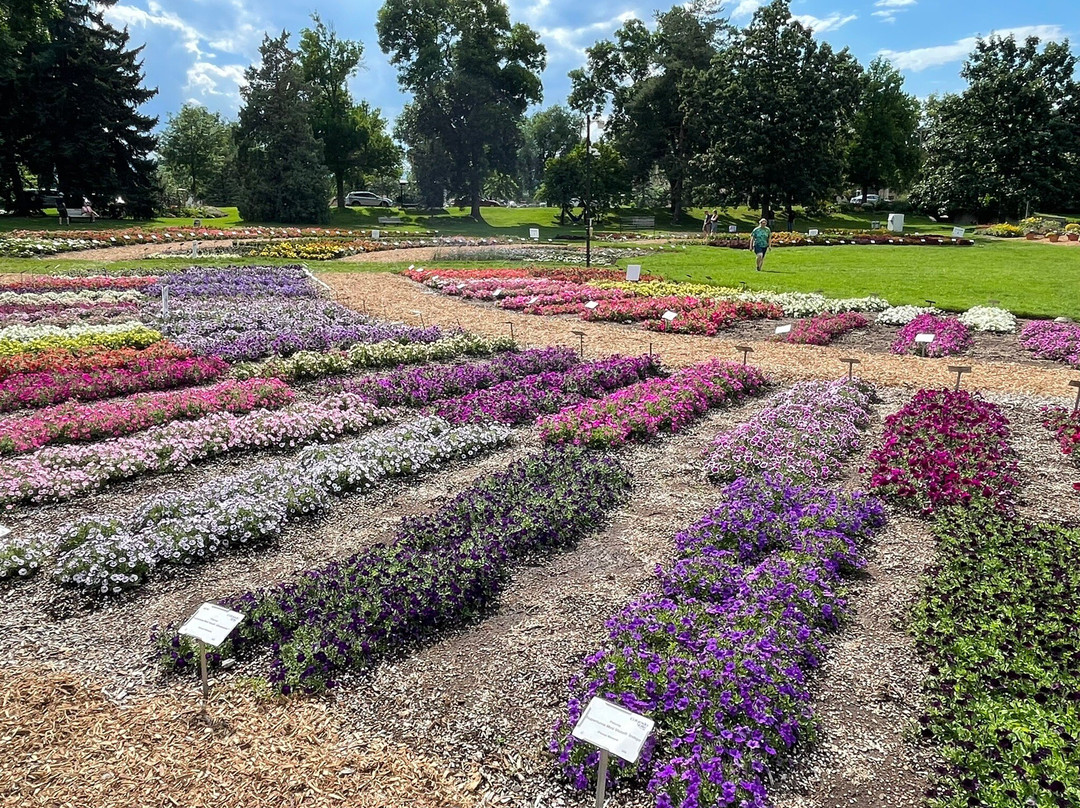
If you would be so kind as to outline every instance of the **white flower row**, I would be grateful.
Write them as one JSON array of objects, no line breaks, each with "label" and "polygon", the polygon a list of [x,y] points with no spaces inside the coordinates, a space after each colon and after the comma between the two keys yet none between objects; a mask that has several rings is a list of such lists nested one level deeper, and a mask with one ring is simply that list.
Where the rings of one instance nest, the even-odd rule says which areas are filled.
[{"label": "white flower row", "polygon": [[880,312],[890,307],[888,301],[876,296],[837,299],[829,298],[818,293],[777,292],[767,291],[745,291],[738,294],[735,298],[751,302],[771,303],[780,306],[787,317],[808,317],[824,313],[841,313],[853,311],[862,312]]},{"label": "white flower row", "polygon": [[[227,412],[214,413],[191,421],[177,421],[147,429],[135,435],[84,444],[48,446],[26,456],[0,463],[0,506],[8,508],[23,502],[38,503],[62,501],[141,474],[177,472],[200,460],[225,454],[257,449],[293,450],[312,442],[328,442],[347,434],[355,434],[386,420],[390,414],[351,394],[340,394],[316,405],[297,404],[278,410],[258,410],[240,415]],[[0,577],[15,573],[0,560]]]},{"label": "white flower row", "polygon": [[119,323],[103,325],[78,324],[65,327],[50,325],[16,325],[0,328],[0,341],[28,342],[50,336],[74,337],[89,335],[120,334],[137,329],[144,330],[145,326],[137,320],[132,320]]},{"label": "white flower row", "polygon": [[970,328],[978,331],[1000,333],[1010,333],[1017,330],[1017,319],[1012,313],[1005,309],[999,307],[985,306],[975,306],[959,316],[959,320]]},{"label": "white flower row", "polygon": [[125,302],[141,302],[147,298],[140,290],[128,289],[130,290],[95,290],[23,293],[11,292],[0,292],[0,304],[7,305],[15,304],[24,305],[43,305],[58,304],[67,305],[90,304],[105,304]]},{"label": "white flower row", "polygon": [[513,433],[499,425],[470,425],[455,427],[441,419],[428,417],[360,440],[333,446],[308,446],[297,457],[216,481],[187,494],[165,496],[149,501],[128,519],[92,517],[81,521],[54,537],[43,536],[31,541],[40,560],[51,546],[61,550],[52,576],[57,583],[104,595],[141,585],[158,566],[173,564],[189,564],[223,554],[235,548],[276,538],[290,519],[328,509],[333,497],[373,488],[387,478],[419,473],[456,458],[472,457],[509,442]]},{"label": "white flower row", "polygon": [[902,305],[888,308],[877,315],[876,322],[879,324],[901,326],[906,325],[919,316],[926,314],[940,315],[944,313],[935,307],[922,307],[911,305]]}]

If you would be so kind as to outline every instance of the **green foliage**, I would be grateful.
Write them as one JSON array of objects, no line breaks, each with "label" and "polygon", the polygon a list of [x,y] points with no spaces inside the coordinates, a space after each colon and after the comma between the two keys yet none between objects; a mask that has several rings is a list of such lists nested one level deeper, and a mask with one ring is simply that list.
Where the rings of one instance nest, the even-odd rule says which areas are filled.
[{"label": "green foliage", "polygon": [[843,136],[858,102],[860,67],[847,49],[835,53],[829,44],[817,42],[810,31],[791,16],[788,0],[776,0],[758,9],[752,21],[714,61],[693,92],[695,126],[707,136],[711,146],[695,161],[713,198],[737,202],[748,197],[764,211],[775,205],[813,204],[831,195],[841,184],[843,166]]},{"label": "green foliage", "polygon": [[205,198],[207,190],[229,162],[233,149],[231,126],[217,113],[212,113],[202,106],[185,104],[176,116],[170,116],[160,139],[159,151],[163,168],[167,170],[177,184],[184,183],[190,195],[196,199]]},{"label": "green foliage", "polygon": [[537,192],[542,181],[544,169],[548,160],[566,153],[580,142],[580,133],[584,123],[583,117],[563,106],[554,106],[535,113],[524,121],[521,128],[522,145],[519,151],[519,174],[521,178],[521,189],[527,198],[532,198]]},{"label": "green foliage", "polygon": [[425,199],[433,203],[439,186],[472,198],[472,217],[480,218],[479,202],[484,179],[496,170],[508,173],[514,170],[520,138],[520,124],[527,105],[541,101],[542,91],[539,73],[545,67],[545,49],[532,29],[522,24],[511,25],[507,6],[500,0],[386,0],[378,15],[377,28],[380,46],[398,70],[400,85],[415,95],[398,120],[397,134],[409,147],[413,171]]},{"label": "green foliage", "polygon": [[949,767],[939,780],[930,804],[939,808],[959,808],[976,803],[989,808],[1024,805],[1048,808],[1080,802],[1080,649],[1077,635],[1080,607],[1080,534],[1047,525],[1033,525],[979,506],[945,515],[938,524],[939,560],[915,613],[913,627],[918,645],[931,660],[924,735],[937,744]]},{"label": "green foliage", "polygon": [[239,173],[243,188],[240,211],[245,220],[279,223],[323,224],[329,220],[327,184],[320,143],[315,139],[310,122],[312,114],[310,101],[311,90],[304,80],[301,66],[296,54],[287,47],[288,34],[284,32],[277,38],[265,37],[260,49],[261,65],[249,67],[245,72],[246,85],[240,89],[245,103],[240,112],[237,132]]},{"label": "green foliage", "polygon": [[1003,219],[1020,217],[1029,203],[1051,208],[1069,202],[1080,166],[1080,83],[1074,78],[1077,62],[1067,42],[1047,44],[1040,50],[1038,37],[1029,37],[1020,45],[1014,37],[980,39],[961,73],[969,85],[961,94],[932,98],[927,102],[924,140],[927,156],[921,179],[912,190],[912,200],[931,212],[952,215],[962,211]]},{"label": "green foliage", "polygon": [[629,176],[624,161],[613,146],[603,141],[592,146],[592,158],[587,160],[586,144],[579,144],[567,154],[548,160],[538,198],[560,209],[560,218],[573,206],[572,199],[591,199],[594,216],[601,216],[616,206],[620,197],[630,190]]}]

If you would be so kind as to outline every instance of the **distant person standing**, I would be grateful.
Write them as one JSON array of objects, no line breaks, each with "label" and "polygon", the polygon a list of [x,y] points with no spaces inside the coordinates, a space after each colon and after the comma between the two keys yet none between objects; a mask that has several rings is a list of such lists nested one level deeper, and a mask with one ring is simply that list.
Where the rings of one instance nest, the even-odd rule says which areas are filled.
[{"label": "distant person standing", "polygon": [[56,196],[56,200],[55,204],[59,219],[59,223],[66,225],[70,223],[64,196],[62,192],[58,192]]},{"label": "distant person standing", "polygon": [[765,257],[770,245],[771,231],[768,226],[768,220],[764,218],[759,221],[759,226],[752,231],[750,245],[756,256],[756,267],[757,271],[761,271]]},{"label": "distant person standing", "polygon": [[712,216],[710,212],[706,211],[704,217],[703,225],[702,229],[703,237],[707,237],[711,232],[712,220]]}]

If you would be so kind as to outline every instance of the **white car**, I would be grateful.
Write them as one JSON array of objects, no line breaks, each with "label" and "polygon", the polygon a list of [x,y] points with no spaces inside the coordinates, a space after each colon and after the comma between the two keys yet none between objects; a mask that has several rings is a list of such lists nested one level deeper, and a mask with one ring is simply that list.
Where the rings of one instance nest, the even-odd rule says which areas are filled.
[{"label": "white car", "polygon": [[[850,203],[854,205],[860,205],[865,203],[861,194],[850,198]],[[866,201],[871,204],[876,204],[879,200],[879,195],[875,194],[867,194]]]},{"label": "white car", "polygon": [[353,191],[347,194],[345,201],[346,206],[373,206],[390,207],[392,203],[388,197],[381,196],[369,191]]}]

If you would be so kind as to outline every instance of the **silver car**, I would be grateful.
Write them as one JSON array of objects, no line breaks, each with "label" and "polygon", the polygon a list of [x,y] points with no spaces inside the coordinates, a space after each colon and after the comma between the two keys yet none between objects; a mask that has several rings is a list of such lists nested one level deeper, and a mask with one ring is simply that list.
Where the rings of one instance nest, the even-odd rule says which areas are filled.
[{"label": "silver car", "polygon": [[353,191],[347,194],[345,201],[346,206],[373,206],[390,207],[392,203],[388,197],[381,196],[369,191]]}]

